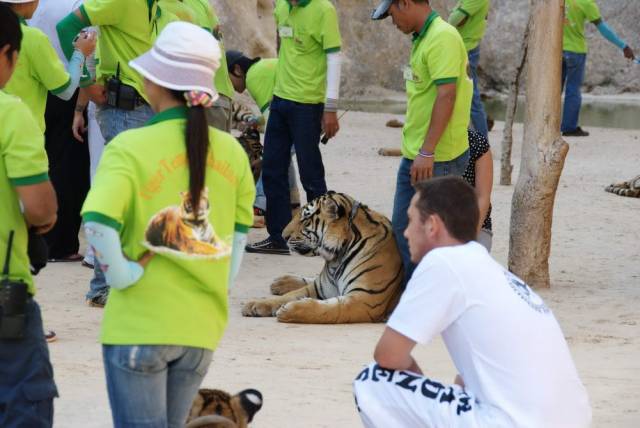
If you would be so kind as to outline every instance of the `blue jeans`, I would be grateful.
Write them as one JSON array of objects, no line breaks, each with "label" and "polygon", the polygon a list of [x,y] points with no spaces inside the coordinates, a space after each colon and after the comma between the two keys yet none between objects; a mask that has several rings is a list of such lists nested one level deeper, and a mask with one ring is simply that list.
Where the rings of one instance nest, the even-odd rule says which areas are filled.
[{"label": "blue jeans", "polygon": [[38,304],[31,297],[26,304],[26,327],[24,339],[0,340],[0,428],[48,428],[52,427],[54,414],[53,399],[58,396],[53,377],[53,369],[50,362],[48,348],[44,336],[40,311]]},{"label": "blue jeans", "polygon": [[[411,184],[410,172],[413,161],[402,157],[397,175],[396,192],[395,191],[392,219],[392,227],[402,260],[405,271],[405,283],[410,279],[416,264],[412,263],[407,239],[404,236],[404,232],[408,225],[408,220],[407,211],[415,192],[414,188]],[[469,159],[469,151],[467,151],[455,159],[445,162],[435,162],[433,173],[434,177],[451,175],[462,176],[467,166]]]},{"label": "blue jeans", "polygon": [[565,94],[563,109],[561,128],[561,132],[570,132],[576,130],[578,125],[582,99],[581,94],[581,87],[584,79],[586,60],[586,54],[563,51],[562,70],[562,84]]},{"label": "blue jeans", "polygon": [[[114,108],[108,105],[98,106],[96,113],[96,118],[106,145],[116,136],[120,133],[127,130],[142,127],[147,121],[153,117],[154,113],[150,106],[145,104],[135,109],[130,111]],[[109,288],[106,282],[105,277],[99,266],[99,262],[94,261],[94,276],[91,280],[86,298],[91,299],[101,294],[106,294]]]},{"label": "blue jeans", "polygon": [[291,219],[290,194],[288,171],[291,160],[291,147],[295,147],[301,182],[306,193],[307,201],[311,201],[327,192],[324,167],[319,146],[321,131],[321,124],[324,108],[324,104],[303,104],[274,96],[270,108],[270,114],[266,130],[262,169],[264,189],[267,199],[266,225],[271,238],[275,243],[284,244],[282,232]]},{"label": "blue jeans", "polygon": [[213,354],[210,350],[180,346],[128,345],[103,345],[103,357],[114,428],[183,428],[194,398],[202,381],[208,370]]},{"label": "blue jeans", "polygon": [[475,130],[487,138],[488,138],[487,118],[482,100],[481,99],[477,76],[477,71],[480,55],[480,49],[479,46],[468,52],[469,67],[473,84],[473,95],[471,107],[471,124]]}]

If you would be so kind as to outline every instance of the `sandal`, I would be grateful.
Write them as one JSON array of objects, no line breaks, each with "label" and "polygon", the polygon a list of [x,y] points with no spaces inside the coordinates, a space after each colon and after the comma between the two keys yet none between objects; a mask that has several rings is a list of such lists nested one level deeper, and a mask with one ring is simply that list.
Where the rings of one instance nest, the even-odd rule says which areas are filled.
[{"label": "sandal", "polygon": [[85,257],[81,255],[76,253],[62,258],[51,258],[47,261],[53,263],[60,262],[81,262],[84,258]]}]

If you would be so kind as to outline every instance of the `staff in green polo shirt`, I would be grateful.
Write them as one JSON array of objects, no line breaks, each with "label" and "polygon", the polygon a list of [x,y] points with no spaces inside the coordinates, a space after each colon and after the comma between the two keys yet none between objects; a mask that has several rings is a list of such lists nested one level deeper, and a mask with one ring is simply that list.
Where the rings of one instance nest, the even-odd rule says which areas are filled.
[{"label": "staff in green polo shirt", "polygon": [[277,0],[274,12],[279,39],[279,54],[274,91],[266,132],[262,171],[267,202],[266,223],[270,238],[247,246],[247,251],[274,254],[290,254],[282,234],[291,217],[288,169],[291,160],[291,147],[295,148],[300,177],[308,202],[327,192],[324,169],[319,144],[323,130],[327,138],[331,138],[340,130],[336,113],[339,93],[341,58],[340,52],[341,40],[337,14],[334,5],[328,0]]},{"label": "staff in green polo shirt", "polygon": [[415,266],[411,261],[407,241],[403,234],[408,224],[407,211],[414,193],[413,184],[435,176],[452,175],[461,176],[465,171],[469,157],[469,149],[467,132],[473,88],[472,82],[467,75],[467,53],[461,37],[457,30],[437,15],[426,0],[383,0],[373,13],[372,19],[379,20],[391,15],[393,22],[399,30],[406,34],[414,34],[409,66],[404,69],[408,101],[405,125],[403,129],[402,158],[398,172],[392,220],[393,227],[405,268],[405,280],[409,279]]},{"label": "staff in green polo shirt", "polygon": [[562,84],[565,89],[565,94],[561,127],[562,135],[567,136],[584,137],[590,134],[579,126],[579,115],[581,107],[581,88],[584,78],[587,50],[587,43],[584,32],[587,20],[595,25],[603,37],[620,49],[621,49],[625,57],[631,60],[635,58],[633,51],[607,24],[603,19],[595,0],[565,0],[565,18],[563,32]]},{"label": "staff in green polo shirt", "polygon": [[[0,302],[0,398],[0,425],[4,427],[38,427],[51,426],[53,422],[53,400],[57,393],[47,346],[43,332],[42,321],[39,308],[33,297],[36,291],[30,271],[30,262],[28,254],[28,229],[32,228],[38,233],[44,233],[52,228],[56,220],[56,196],[47,174],[48,166],[42,133],[25,103],[18,98],[2,91],[16,67],[22,39],[21,27],[17,16],[5,4],[0,4],[0,267],[8,260],[8,276],[0,269],[0,286],[2,290]],[[21,327],[22,337],[16,337],[18,332],[9,330],[12,325]],[[23,325],[19,326],[18,315],[24,315]],[[7,302],[7,296],[11,296],[13,301],[10,306]]]},{"label": "staff in green polo shirt", "polygon": [[490,5],[490,0],[459,0],[457,5],[449,16],[448,22],[457,28],[461,35],[466,49],[468,53],[469,69],[473,82],[473,96],[471,108],[471,123],[474,129],[488,139],[487,118],[478,87],[477,70],[480,57],[480,49],[479,45],[485,33]]},{"label": "staff in green polo shirt", "polygon": [[215,75],[214,85],[219,93],[219,97],[211,108],[207,110],[207,118],[209,125],[227,132],[231,130],[232,116],[232,101],[234,92],[233,87],[228,74],[225,51],[223,40],[223,34],[221,30],[220,21],[215,10],[208,0],[184,0],[184,4],[188,5],[193,11],[195,19],[194,23],[212,33],[219,42],[222,53],[222,60],[221,67]]},{"label": "staff in green polo shirt", "polygon": [[[80,37],[70,47],[69,73],[65,68],[64,64],[59,59],[47,36],[39,29],[27,26],[26,20],[31,18],[37,9],[38,1],[34,0],[12,0],[6,2],[20,18],[23,36],[22,49],[16,70],[12,78],[5,87],[6,92],[20,97],[30,109],[43,133],[45,129],[45,111],[48,91],[64,100],[70,100],[78,87],[82,73],[82,66],[86,57],[93,53],[96,43],[93,38]],[[79,33],[75,32],[74,37]]]}]

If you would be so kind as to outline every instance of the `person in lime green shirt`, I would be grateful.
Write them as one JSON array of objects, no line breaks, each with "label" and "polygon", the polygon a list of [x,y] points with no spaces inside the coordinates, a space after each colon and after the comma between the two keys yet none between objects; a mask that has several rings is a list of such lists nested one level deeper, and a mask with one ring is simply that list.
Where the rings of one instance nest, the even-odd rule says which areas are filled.
[{"label": "person in lime green shirt", "polygon": [[562,135],[567,136],[584,137],[590,134],[579,126],[579,115],[581,107],[581,88],[584,78],[587,51],[588,51],[586,38],[584,33],[586,21],[594,24],[603,37],[620,49],[626,58],[633,60],[635,56],[632,50],[608,25],[603,19],[595,0],[565,0],[565,16],[563,32],[563,46],[562,83],[565,94],[561,127]]},{"label": "person in lime green shirt", "polygon": [[291,218],[291,206],[288,175],[291,148],[294,146],[302,184],[309,202],[327,192],[323,162],[319,146],[323,131],[327,139],[334,137],[339,129],[337,114],[341,67],[341,39],[337,13],[333,4],[328,0],[277,0],[274,11],[279,39],[279,53],[274,93],[267,125],[262,169],[264,187],[267,199],[266,225],[269,235],[268,239],[248,245],[246,251],[270,254],[290,254],[282,233]]},{"label": "person in lime green shirt", "polygon": [[79,37],[71,49],[68,73],[47,36],[39,29],[27,26],[26,20],[31,18],[35,12],[39,2],[35,0],[16,0],[9,3],[21,20],[21,25],[23,36],[23,46],[16,70],[12,78],[5,87],[6,92],[20,97],[29,107],[42,131],[45,132],[45,111],[48,91],[64,100],[70,100],[78,87],[82,73],[82,66],[86,58],[93,53],[96,44],[95,39]]},{"label": "person in lime green shirt", "polygon": [[[25,103],[18,98],[2,91],[17,66],[22,37],[20,22],[12,10],[4,4],[0,4],[0,228],[0,267],[8,261],[8,269],[2,268],[0,275],[0,304],[3,308],[0,314],[0,401],[2,409],[0,413],[0,426],[29,427],[51,426],[53,422],[53,400],[57,393],[47,346],[44,335],[39,306],[33,298],[36,292],[31,273],[28,246],[30,233],[41,234],[51,229],[56,221],[56,196],[47,174],[48,165],[42,132]],[[7,302],[7,296],[12,296],[12,305]],[[21,331],[9,331],[12,325]]]},{"label": "person in lime green shirt", "polygon": [[437,176],[450,175],[462,176],[468,163],[469,149],[467,129],[469,122],[473,85],[467,74],[467,52],[461,36],[455,28],[439,17],[426,0],[383,0],[373,12],[372,19],[377,20],[392,16],[394,25],[405,34],[414,34],[409,66],[404,68],[408,101],[405,125],[403,129],[402,158],[398,172],[392,220],[394,232],[405,267],[405,281],[409,280],[415,266],[411,261],[408,245],[404,232],[408,224],[407,211],[413,196],[415,183]]},{"label": "person in lime green shirt", "polygon": [[183,0],[185,5],[189,6],[193,11],[195,19],[194,23],[211,32],[218,41],[222,52],[222,63],[220,69],[216,72],[214,84],[218,92],[219,96],[212,108],[208,109],[207,116],[209,125],[213,126],[228,133],[231,129],[232,119],[232,101],[234,92],[232,84],[228,75],[224,43],[219,19],[214,8],[208,0]]},{"label": "person in lime green shirt", "polygon": [[213,85],[214,74],[221,64],[220,47],[210,33],[195,25],[184,22],[173,22],[166,26],[150,51],[130,62],[130,66],[144,77],[145,92],[156,114],[144,127],[119,134],[106,148],[83,209],[86,235],[111,288],[103,319],[101,339],[114,427],[129,427],[144,419],[152,426],[182,427],[191,405],[227,323],[229,287],[238,271],[248,228],[252,225],[252,204],[255,194],[253,177],[245,151],[231,135],[207,125],[205,111],[218,95]]},{"label": "person in lime green shirt", "polygon": [[458,4],[453,10],[449,17],[448,22],[457,28],[461,35],[466,49],[468,53],[469,69],[473,82],[474,89],[471,110],[471,123],[474,129],[488,139],[487,116],[481,99],[478,85],[477,72],[478,65],[480,58],[480,49],[479,45],[485,33],[490,5],[490,0],[459,0]]}]

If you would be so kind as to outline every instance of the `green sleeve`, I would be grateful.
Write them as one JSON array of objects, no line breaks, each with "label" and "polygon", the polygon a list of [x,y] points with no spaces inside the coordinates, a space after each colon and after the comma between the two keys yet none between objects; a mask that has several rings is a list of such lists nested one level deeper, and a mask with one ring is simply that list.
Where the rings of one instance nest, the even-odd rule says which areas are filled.
[{"label": "green sleeve", "polygon": [[129,3],[141,0],[86,0],[80,7],[81,12],[90,20],[91,25],[114,25],[119,23],[126,15]]},{"label": "green sleeve", "polygon": [[587,20],[591,22],[601,19],[601,14],[597,5],[594,0],[566,0],[569,1],[576,1],[578,6],[583,12]]},{"label": "green sleeve", "polygon": [[253,203],[255,199],[255,185],[251,169],[248,158],[244,150],[240,149],[238,159],[239,159],[237,171],[239,179],[236,194],[236,215],[235,222],[237,231],[246,232],[253,223]]},{"label": "green sleeve", "polygon": [[105,149],[91,187],[82,209],[83,218],[89,213],[92,218],[98,217],[113,219],[112,224],[125,224],[125,216],[133,196],[132,172],[129,159],[119,143],[120,139],[116,137]]},{"label": "green sleeve", "polygon": [[44,33],[37,32],[39,38],[37,42],[33,44],[33,49],[28,53],[30,62],[32,66],[31,69],[32,77],[43,84],[46,89],[54,94],[64,91],[70,82],[70,76],[61,60],[59,58],[55,50]]},{"label": "green sleeve", "polygon": [[469,16],[459,9],[454,9],[449,17],[448,22],[450,24],[456,27],[465,19]]},{"label": "green sleeve", "polygon": [[74,50],[73,41],[80,31],[84,28],[91,25],[87,18],[86,21],[80,18],[74,13],[72,12],[64,18],[56,25],[56,29],[61,47],[67,60],[71,59]]},{"label": "green sleeve", "polygon": [[48,161],[44,145],[44,137],[30,110],[23,102],[16,98],[11,104],[0,113],[0,121],[3,125],[0,129],[0,156],[3,158],[8,178],[14,186],[37,184],[48,180]]},{"label": "green sleeve", "polygon": [[462,66],[467,59],[465,49],[461,47],[462,43],[458,32],[453,30],[440,33],[426,48],[421,60],[427,65],[430,75],[436,84],[453,83],[460,77]]},{"label": "green sleeve", "polygon": [[458,9],[463,13],[464,13],[468,16],[472,16],[476,14],[482,10],[487,4],[489,0],[462,0]]},{"label": "green sleeve", "polygon": [[340,50],[341,44],[341,38],[337,14],[335,7],[329,7],[324,11],[321,22],[321,34],[323,50],[326,52],[335,52]]}]

